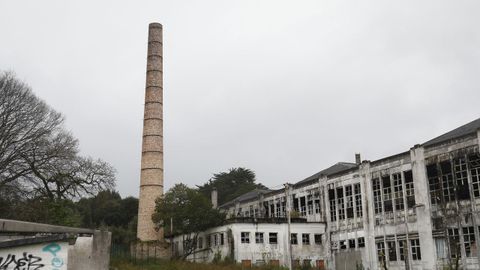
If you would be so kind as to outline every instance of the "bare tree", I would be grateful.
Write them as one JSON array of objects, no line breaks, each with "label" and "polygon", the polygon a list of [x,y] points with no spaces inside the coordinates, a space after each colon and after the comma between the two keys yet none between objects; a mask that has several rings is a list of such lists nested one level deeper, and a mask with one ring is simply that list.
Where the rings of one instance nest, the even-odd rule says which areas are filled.
[{"label": "bare tree", "polygon": [[8,183],[28,174],[30,170],[26,164],[23,155],[27,153],[31,147],[37,143],[37,141],[48,136],[62,125],[63,119],[61,115],[50,108],[41,100],[35,96],[27,85],[16,79],[12,73],[4,73],[0,75],[0,186]]},{"label": "bare tree", "polygon": [[2,73],[0,77],[0,191],[15,187],[33,197],[44,197],[52,200],[77,198],[84,195],[93,195],[102,190],[114,188],[115,170],[106,162],[83,157],[79,155],[78,142],[71,134],[64,129],[62,115],[51,108],[44,102],[35,96],[27,85],[20,81],[11,73]]}]

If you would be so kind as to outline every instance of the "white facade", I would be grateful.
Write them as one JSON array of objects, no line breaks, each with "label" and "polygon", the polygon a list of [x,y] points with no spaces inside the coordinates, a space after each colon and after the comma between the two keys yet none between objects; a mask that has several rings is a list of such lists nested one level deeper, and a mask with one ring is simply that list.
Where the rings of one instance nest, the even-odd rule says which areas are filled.
[{"label": "white facade", "polygon": [[[287,265],[290,254],[294,263],[310,264],[312,267],[323,262],[326,258],[324,244],[325,239],[324,237],[325,225],[320,223],[291,223],[291,234],[297,236],[297,241],[292,242],[290,253],[287,235],[288,227],[287,223],[233,223],[224,226],[213,228],[199,234],[196,241],[195,249],[186,259],[197,262],[212,262],[216,257],[223,260],[227,257],[245,265],[255,265],[268,264]],[[174,254],[184,254],[184,248],[185,236],[178,236],[174,238]]]},{"label": "white facade", "polygon": [[[300,226],[303,231],[322,235],[323,241],[316,256],[310,255],[310,250],[294,249],[299,258],[312,262],[319,258],[325,260],[325,269],[357,269],[357,261],[361,261],[364,269],[415,269],[443,269],[445,265],[458,263],[464,269],[480,269],[480,248],[476,240],[480,239],[480,216],[478,212],[480,205],[480,118],[470,123],[421,145],[417,145],[405,152],[374,161],[364,161],[360,163],[339,163],[291,186],[288,199],[285,190],[252,193],[240,196],[237,200],[220,206],[232,218],[285,218],[287,198],[296,214],[310,222],[319,222],[326,225],[315,228],[319,223],[305,223]],[[235,246],[237,262],[249,257],[253,262],[262,258],[259,253],[269,253],[264,257],[282,258],[277,249],[253,248],[247,245]],[[232,224],[232,230],[236,233],[255,224]],[[287,233],[279,228],[279,233],[284,233],[282,237],[286,242]],[[285,224],[274,224],[280,228]],[[287,261],[279,259],[281,264]]]}]

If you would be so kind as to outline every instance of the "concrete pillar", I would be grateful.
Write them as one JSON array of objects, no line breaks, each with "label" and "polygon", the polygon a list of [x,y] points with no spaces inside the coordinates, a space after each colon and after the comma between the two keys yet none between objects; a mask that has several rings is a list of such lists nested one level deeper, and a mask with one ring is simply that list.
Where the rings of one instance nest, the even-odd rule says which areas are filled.
[{"label": "concrete pillar", "polygon": [[147,62],[144,116],[142,148],[140,186],[137,237],[142,241],[148,241],[163,240],[163,231],[156,231],[151,217],[155,209],[155,200],[163,194],[163,69],[162,62],[163,58],[162,47],[162,25],[158,23],[151,23],[149,26]]},{"label": "concrete pillar", "polygon": [[212,190],[211,194],[211,198],[212,208],[216,209],[218,206],[218,193],[216,188],[214,187]]},{"label": "concrete pillar", "polygon": [[[375,215],[374,210],[370,207],[374,205],[373,203],[372,180],[372,174],[370,168],[370,161],[363,161],[360,166],[359,171],[361,182],[360,180],[362,195],[363,219],[363,224],[365,235],[365,247],[366,262],[363,266],[367,269],[378,269],[379,267],[377,255],[376,251],[375,234]],[[370,197],[372,201],[369,200]]]},{"label": "concrete pillar", "polygon": [[436,269],[436,249],[433,237],[432,236],[431,209],[430,204],[429,193],[424,154],[424,147],[417,145],[410,150],[412,166],[412,172],[414,181],[415,193],[415,199],[417,207],[415,208],[417,221],[417,225],[421,249],[423,269]]}]

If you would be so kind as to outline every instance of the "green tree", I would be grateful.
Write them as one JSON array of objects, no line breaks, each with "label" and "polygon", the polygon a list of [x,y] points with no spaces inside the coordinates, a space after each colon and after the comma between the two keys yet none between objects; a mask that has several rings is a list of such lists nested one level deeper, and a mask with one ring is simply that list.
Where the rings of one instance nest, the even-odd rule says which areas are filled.
[{"label": "green tree", "polygon": [[[198,233],[212,227],[219,226],[223,224],[225,220],[225,215],[218,210],[212,208],[212,203],[196,189],[190,188],[183,184],[177,184],[167,192],[164,196],[157,199],[155,212],[152,217],[153,221],[159,228],[163,228],[168,237],[171,230],[174,235],[183,235],[185,246],[183,257],[184,259],[193,251],[196,244]],[[172,221],[173,228],[169,227]]]},{"label": "green tree", "polygon": [[238,168],[232,168],[227,172],[222,172],[214,174],[212,178],[208,182],[201,186],[197,186],[200,192],[209,199],[213,188],[216,188],[218,192],[218,200],[219,206],[223,204],[234,199],[239,196],[253,190],[257,188],[267,188],[261,184],[257,184],[256,182],[255,174],[252,170],[240,167]]}]

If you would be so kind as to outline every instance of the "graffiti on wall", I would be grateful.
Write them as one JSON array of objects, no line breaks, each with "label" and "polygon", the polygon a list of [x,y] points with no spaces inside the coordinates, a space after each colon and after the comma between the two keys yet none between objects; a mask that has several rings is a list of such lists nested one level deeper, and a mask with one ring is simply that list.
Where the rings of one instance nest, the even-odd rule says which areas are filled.
[{"label": "graffiti on wall", "polygon": [[36,269],[45,270],[67,270],[68,243],[61,243],[54,242],[38,245],[33,245],[9,248],[0,249],[0,270],[38,270]]}]

